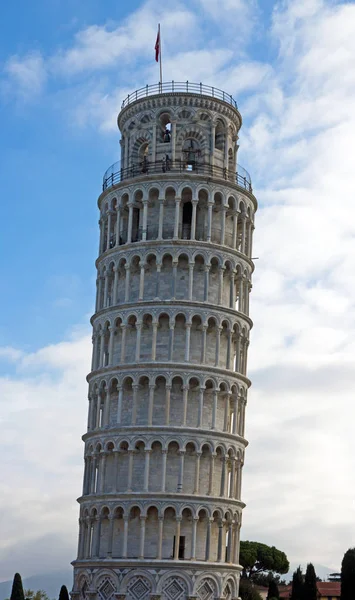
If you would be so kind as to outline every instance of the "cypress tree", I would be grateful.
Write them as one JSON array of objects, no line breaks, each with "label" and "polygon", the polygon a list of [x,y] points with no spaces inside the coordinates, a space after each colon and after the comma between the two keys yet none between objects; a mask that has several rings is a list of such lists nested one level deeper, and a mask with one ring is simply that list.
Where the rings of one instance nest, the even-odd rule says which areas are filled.
[{"label": "cypress tree", "polygon": [[314,567],[312,563],[309,563],[307,566],[304,583],[303,594],[303,600],[317,600],[317,592],[316,575]]},{"label": "cypress tree", "polygon": [[69,596],[67,588],[65,585],[62,585],[60,590],[59,599],[60,600],[69,600]]},{"label": "cypress tree", "polygon": [[347,551],[344,555],[342,562],[341,569],[341,593],[340,600],[353,600],[355,597],[355,547]]},{"label": "cypress tree", "polygon": [[21,576],[18,572],[14,576],[11,594],[10,600],[25,600],[24,598],[24,594]]},{"label": "cypress tree", "polygon": [[302,571],[300,565],[297,570],[293,573],[292,588],[291,596],[291,600],[303,600],[304,584]]},{"label": "cypress tree", "polygon": [[278,599],[279,597],[279,590],[276,582],[274,579],[270,579],[268,589],[267,599],[269,600],[274,599]]}]

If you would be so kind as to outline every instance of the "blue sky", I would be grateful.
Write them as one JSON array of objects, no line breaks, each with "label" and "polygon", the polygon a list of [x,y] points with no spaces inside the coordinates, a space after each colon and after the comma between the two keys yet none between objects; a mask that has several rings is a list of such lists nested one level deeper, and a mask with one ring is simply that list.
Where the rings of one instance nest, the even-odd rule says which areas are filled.
[{"label": "blue sky", "polygon": [[[254,254],[258,257],[250,310],[254,323],[249,365],[253,386],[248,404],[247,435],[250,441],[244,475],[245,510],[243,536],[272,543],[284,549],[293,563],[312,561],[338,569],[343,552],[353,543],[354,504],[353,376],[355,320],[355,252],[353,147],[355,135],[354,99],[355,3],[332,0],[220,0],[107,2],[70,0],[19,1],[2,7],[0,57],[2,224],[0,247],[2,282],[0,334],[0,416],[3,434],[0,444],[3,472],[0,484],[4,521],[0,543],[0,580],[11,577],[15,569],[29,575],[67,564],[75,557],[78,509],[74,498],[80,494],[82,471],[82,434],[85,428],[87,395],[85,376],[89,369],[91,352],[89,318],[93,309],[98,241],[97,202],[105,169],[119,158],[119,136],[115,120],[125,94],[159,78],[153,52],[158,20],[162,25],[165,80],[201,82],[223,88],[237,99],[243,118],[238,160],[250,171],[260,208],[257,215]],[[28,544],[37,549],[29,561]]]}]

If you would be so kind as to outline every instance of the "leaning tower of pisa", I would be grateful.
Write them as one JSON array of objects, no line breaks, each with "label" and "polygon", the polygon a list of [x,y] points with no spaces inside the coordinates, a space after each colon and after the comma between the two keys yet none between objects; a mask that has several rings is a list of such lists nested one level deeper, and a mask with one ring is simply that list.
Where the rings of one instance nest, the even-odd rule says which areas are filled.
[{"label": "leaning tower of pisa", "polygon": [[146,87],[126,97],[117,119],[121,137],[121,162],[111,166],[104,176],[103,190],[98,200],[100,235],[97,275],[96,309],[91,321],[93,329],[92,368],[88,377],[89,399],[87,431],[83,437],[85,445],[85,471],[80,506],[78,554],[74,564],[73,600],[230,600],[238,598],[239,573],[239,546],[242,512],[241,479],[246,443],[244,433],[247,392],[250,383],[246,374],[250,328],[249,297],[253,267],[251,256],[254,215],[257,206],[248,173],[237,164],[238,134],[242,120],[234,98],[220,90],[200,84],[172,83]]}]

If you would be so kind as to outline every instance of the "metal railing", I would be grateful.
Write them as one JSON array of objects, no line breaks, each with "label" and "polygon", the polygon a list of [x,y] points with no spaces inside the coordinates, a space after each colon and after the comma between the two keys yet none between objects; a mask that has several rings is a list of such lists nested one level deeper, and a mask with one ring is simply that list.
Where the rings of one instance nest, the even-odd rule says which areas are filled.
[{"label": "metal railing", "polygon": [[170,82],[165,82],[145,86],[128,95],[123,101],[121,106],[121,110],[136,101],[149,96],[170,93],[185,93],[202,95],[212,97],[230,104],[234,108],[238,110],[237,103],[231,95],[218,88],[202,84],[203,83],[193,83],[188,81],[184,82],[178,82],[172,81]]},{"label": "metal railing", "polygon": [[148,176],[155,174],[173,173],[177,174],[194,175],[203,175],[222,179],[236,184],[252,193],[252,185],[249,173],[242,167],[239,164],[236,171],[203,163],[188,164],[182,161],[177,161],[173,162],[169,160],[169,162],[160,161],[139,163],[123,169],[121,167],[121,160],[110,166],[105,173],[103,179],[103,191],[125,180],[137,177]]}]

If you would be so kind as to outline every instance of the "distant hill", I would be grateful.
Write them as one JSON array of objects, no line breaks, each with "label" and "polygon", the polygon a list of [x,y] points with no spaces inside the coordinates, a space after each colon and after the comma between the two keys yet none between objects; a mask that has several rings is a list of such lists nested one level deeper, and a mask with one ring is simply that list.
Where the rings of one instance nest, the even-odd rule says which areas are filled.
[{"label": "distant hill", "polygon": [[[23,579],[23,587],[26,589],[31,589],[35,591],[40,590],[44,590],[48,595],[51,600],[53,599],[58,600],[60,588],[63,584],[67,586],[69,593],[71,589],[73,578],[73,571],[71,567],[65,570],[41,575],[36,575]],[[0,600],[3,600],[11,595],[12,581],[11,581],[0,582]]]}]

